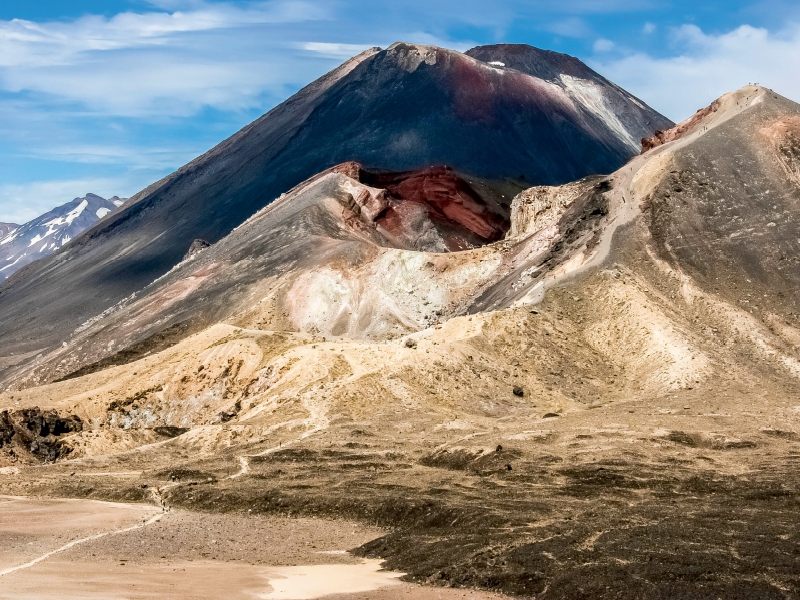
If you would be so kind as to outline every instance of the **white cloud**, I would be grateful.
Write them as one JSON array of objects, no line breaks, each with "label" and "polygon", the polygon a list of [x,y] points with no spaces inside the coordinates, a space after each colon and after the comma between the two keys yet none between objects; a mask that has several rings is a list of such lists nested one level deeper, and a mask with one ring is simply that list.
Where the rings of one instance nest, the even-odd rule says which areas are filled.
[{"label": "white cloud", "polygon": [[597,53],[609,52],[615,48],[615,44],[611,40],[600,38],[593,43],[593,50]]},{"label": "white cloud", "polygon": [[328,58],[333,58],[341,60],[346,60],[374,46],[372,45],[364,45],[333,43],[309,42],[299,45],[302,49],[319,54]]},{"label": "white cloud", "polygon": [[679,49],[679,55],[663,58],[637,53],[620,59],[592,61],[592,66],[608,78],[630,91],[673,120],[684,120],[696,110],[706,106],[723,94],[737,89],[751,82],[758,82],[795,101],[800,101],[800,79],[797,74],[800,63],[800,24],[790,24],[780,31],[772,33],[765,29],[743,25],[732,31],[718,35],[707,34],[694,25],[685,25],[671,32],[669,40]]},{"label": "white cloud", "polygon": [[657,27],[654,23],[648,22],[643,26],[642,32],[643,30],[643,33],[649,35],[655,33],[657,29]]},{"label": "white cloud", "polygon": [[259,106],[264,94],[281,96],[287,85],[307,83],[308,71],[275,59],[287,48],[282,31],[285,27],[330,18],[330,11],[322,3],[299,0],[274,0],[241,6],[225,3],[194,2],[189,10],[172,12],[123,13],[113,17],[87,16],[73,21],[40,23],[22,20],[0,21],[0,90],[18,94],[31,92],[46,95],[53,101],[77,103],[93,111],[112,115],[141,116],[148,114],[186,116],[206,105],[232,111]]},{"label": "white cloud", "polygon": [[553,33],[567,37],[580,38],[589,36],[593,32],[585,20],[577,17],[566,18],[546,25],[545,29]]}]

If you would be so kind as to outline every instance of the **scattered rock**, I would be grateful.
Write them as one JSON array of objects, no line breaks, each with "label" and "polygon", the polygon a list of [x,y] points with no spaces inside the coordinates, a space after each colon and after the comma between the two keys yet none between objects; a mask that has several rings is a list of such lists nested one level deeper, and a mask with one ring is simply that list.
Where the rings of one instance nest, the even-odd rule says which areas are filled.
[{"label": "scattered rock", "polygon": [[227,423],[233,419],[237,416],[235,412],[221,411],[212,419],[211,424]]},{"label": "scattered rock", "polygon": [[792,440],[800,440],[800,436],[796,432],[770,428],[761,428],[760,433],[770,436],[782,438]]},{"label": "scattered rock", "polygon": [[185,260],[204,249],[210,247],[212,244],[202,239],[195,239],[190,246],[183,258]]},{"label": "scattered rock", "polygon": [[697,446],[697,440],[691,435],[685,432],[681,431],[672,431],[668,434],[667,439],[673,442],[689,446]]},{"label": "scattered rock", "polygon": [[514,386],[513,390],[513,394],[518,397],[523,397],[524,395],[524,389],[520,386]]},{"label": "scattered rock", "polygon": [[153,431],[157,434],[166,437],[170,438],[174,438],[184,434],[190,430],[188,428],[184,428],[168,426],[161,427],[155,427]]},{"label": "scattered rock", "polygon": [[561,416],[560,414],[554,413],[547,413],[541,418],[545,419],[552,418],[557,418]]},{"label": "scattered rock", "polygon": [[417,341],[412,338],[408,338],[405,342],[405,347],[413,349],[417,348]]}]

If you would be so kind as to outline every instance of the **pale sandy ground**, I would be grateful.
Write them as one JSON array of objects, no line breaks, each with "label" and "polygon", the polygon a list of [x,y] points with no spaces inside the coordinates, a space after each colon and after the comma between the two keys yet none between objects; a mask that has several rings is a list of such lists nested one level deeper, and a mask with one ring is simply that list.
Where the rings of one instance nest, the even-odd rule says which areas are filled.
[{"label": "pale sandy ground", "polygon": [[143,505],[132,505],[82,500],[35,500],[11,497],[0,497],[0,573],[62,547],[72,541],[110,531],[128,528],[145,522],[159,512],[156,508]]},{"label": "pale sandy ground", "polygon": [[231,599],[299,600],[317,598],[393,600],[397,598],[444,599],[466,598],[476,600],[501,597],[491,594],[461,590],[431,589],[399,582],[400,573],[381,571],[380,561],[356,559],[344,551],[381,535],[382,531],[345,521],[256,517],[245,515],[211,515],[181,511],[160,513],[154,507],[78,500],[43,500],[0,496],[0,599],[32,600],[45,597],[69,600],[110,600],[164,598],[180,600]]}]

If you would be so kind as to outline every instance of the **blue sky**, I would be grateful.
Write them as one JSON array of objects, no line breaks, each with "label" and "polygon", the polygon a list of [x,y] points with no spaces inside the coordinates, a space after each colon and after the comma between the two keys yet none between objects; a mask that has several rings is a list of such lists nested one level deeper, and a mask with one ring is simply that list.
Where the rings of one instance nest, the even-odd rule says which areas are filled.
[{"label": "blue sky", "polygon": [[525,43],[575,55],[674,120],[681,120],[727,91],[758,81],[800,102],[800,2],[783,0],[738,1],[636,0],[507,0],[500,2],[469,0],[275,0],[243,2],[206,0],[2,0],[0,12],[0,221],[22,222],[86,192],[128,196],[194,158],[359,50],[376,45],[385,47],[397,40],[434,44],[461,50],[480,44],[506,42]]}]

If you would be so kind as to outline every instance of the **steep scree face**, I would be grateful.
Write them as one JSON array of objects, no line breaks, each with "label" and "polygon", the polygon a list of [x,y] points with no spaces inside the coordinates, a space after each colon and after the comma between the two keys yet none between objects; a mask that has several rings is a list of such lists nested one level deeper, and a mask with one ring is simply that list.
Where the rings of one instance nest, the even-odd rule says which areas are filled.
[{"label": "steep scree face", "polygon": [[105,216],[116,210],[126,201],[115,196],[108,200],[91,193],[82,198],[76,198],[70,202],[60,206],[21,226],[14,226],[3,233],[3,224],[0,224],[0,282],[26,265],[56,251]]},{"label": "steep scree face", "polygon": [[[609,148],[618,148],[623,145],[625,153],[637,153],[643,139],[650,137],[652,131],[670,128],[674,124],[647,106],[640,100],[598,74],[576,58],[563,54],[542,50],[525,45],[503,44],[478,47],[468,51],[467,55],[506,71],[512,69],[543,81],[559,89],[580,114],[584,129]],[[595,170],[578,174],[573,180],[592,173],[610,173],[610,170]]]},{"label": "steep scree face", "polygon": [[[311,176],[344,161],[357,160],[369,168],[401,171],[445,163],[460,172],[491,179],[524,177],[529,184],[558,184],[590,174],[612,172],[638,151],[630,143],[670,123],[648,108],[632,103],[630,110],[651,114],[650,130],[631,129],[595,115],[606,106],[594,96],[597,88],[570,78],[570,89],[513,69],[500,68],[460,53],[432,47],[397,44],[386,50],[370,49],[309,86],[203,156],[134,197],[124,209],[87,233],[65,252],[36,264],[0,290],[0,333],[7,353],[19,356],[59,344],[79,326],[159,278],[182,260],[195,238],[214,243],[280,195]],[[490,229],[471,232],[474,238],[496,235],[496,223]],[[597,100],[599,109],[587,110]]]},{"label": "steep scree face", "polygon": [[800,220],[797,213],[800,200],[800,106],[767,90],[751,89],[728,98],[728,112],[753,102],[752,108],[706,132],[696,140],[675,152],[671,167],[654,190],[647,204],[650,229],[662,256],[705,288],[710,289],[733,305],[766,319],[776,330],[793,337],[800,326],[800,308],[797,291],[800,286]]}]

